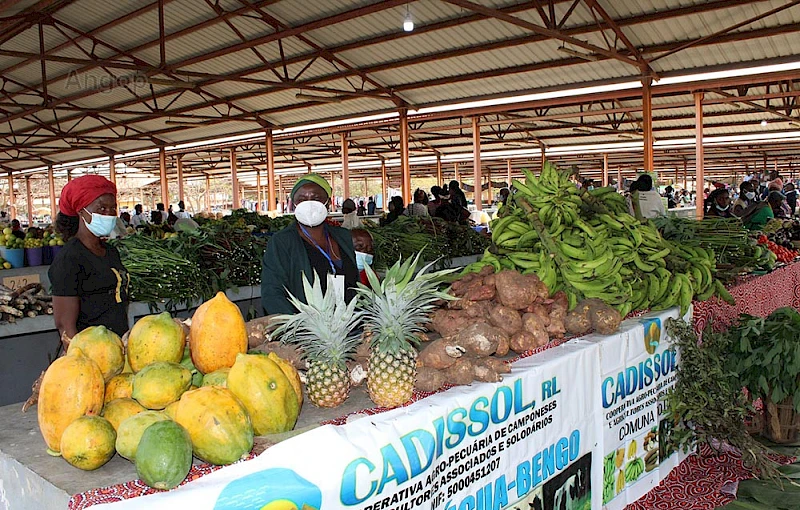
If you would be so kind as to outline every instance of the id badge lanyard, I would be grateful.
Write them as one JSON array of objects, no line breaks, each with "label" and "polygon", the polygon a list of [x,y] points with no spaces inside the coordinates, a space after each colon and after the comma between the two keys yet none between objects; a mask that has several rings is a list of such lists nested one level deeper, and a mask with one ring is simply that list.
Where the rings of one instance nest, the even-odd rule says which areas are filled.
[{"label": "id badge lanyard", "polygon": [[328,283],[332,285],[340,299],[344,299],[344,275],[336,275],[336,266],[329,253],[332,252],[332,247],[329,234],[327,228],[324,228],[328,251],[326,252],[313,238],[303,225],[298,223],[302,231],[306,236],[325,258],[328,262],[331,270],[331,272],[328,276]]}]

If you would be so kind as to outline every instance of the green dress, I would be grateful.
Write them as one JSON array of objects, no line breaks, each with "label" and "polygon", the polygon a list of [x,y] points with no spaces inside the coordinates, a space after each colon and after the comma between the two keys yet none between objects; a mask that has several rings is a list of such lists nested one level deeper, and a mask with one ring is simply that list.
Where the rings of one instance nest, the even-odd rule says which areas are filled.
[{"label": "green dress", "polygon": [[774,218],[774,214],[770,205],[762,208],[751,216],[744,226],[750,230],[759,230],[763,228],[770,219]]}]

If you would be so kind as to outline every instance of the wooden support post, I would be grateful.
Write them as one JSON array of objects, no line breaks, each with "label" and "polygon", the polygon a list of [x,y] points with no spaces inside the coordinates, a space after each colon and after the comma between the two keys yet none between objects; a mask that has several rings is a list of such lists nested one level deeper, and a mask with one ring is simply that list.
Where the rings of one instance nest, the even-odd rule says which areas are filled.
[{"label": "wooden support post", "polygon": [[178,188],[178,196],[180,202],[185,200],[183,165],[182,160],[179,154],[176,161],[177,180]]},{"label": "wooden support post", "polygon": [[695,103],[696,137],[696,175],[695,184],[697,209],[696,210],[697,219],[702,220],[704,211],[704,198],[703,194],[704,178],[704,158],[703,135],[703,104],[704,92],[694,92]]},{"label": "wooden support post", "polygon": [[232,205],[233,209],[237,209],[241,208],[240,190],[238,178],[237,158],[235,148],[231,148],[229,152],[232,186]]},{"label": "wooden support post", "polygon": [[72,174],[70,169],[67,169],[67,182],[71,182],[72,178]]},{"label": "wooden support post", "polygon": [[441,154],[437,154],[436,171],[436,184],[441,186],[443,177],[442,172]]},{"label": "wooden support post", "polygon": [[169,202],[169,195],[167,175],[166,162],[166,157],[165,150],[162,146],[159,150],[159,168],[161,195],[161,201],[165,207],[165,211],[168,206]]},{"label": "wooden support post", "polygon": [[507,160],[507,184],[509,191],[511,191],[512,185],[512,164],[511,159]]},{"label": "wooden support post", "polygon": [[26,189],[26,199],[27,211],[28,225],[29,227],[33,225],[33,198],[31,188],[30,177],[26,175],[25,179]]},{"label": "wooden support post", "polygon": [[410,164],[409,157],[409,143],[407,113],[405,109],[401,109],[400,114],[400,148],[401,170],[401,191],[404,204],[409,204],[412,200]]},{"label": "wooden support post", "polygon": [[382,208],[384,211],[388,211],[388,203],[387,184],[387,180],[386,165],[385,160],[382,160],[381,165],[381,173],[382,195]]},{"label": "wooden support post", "polygon": [[277,201],[275,183],[275,173],[274,150],[273,135],[271,130],[266,131],[266,153],[267,175],[268,182],[267,185],[267,211],[275,211],[277,207]]},{"label": "wooden support post", "polygon": [[109,179],[116,187],[117,183],[116,174],[115,161],[115,157],[113,154],[109,156]]},{"label": "wooden support post", "polygon": [[55,223],[56,218],[58,211],[55,189],[54,174],[52,164],[48,168],[48,182],[50,203],[51,215],[51,222]]},{"label": "wooden support post", "polygon": [[204,192],[205,211],[209,213],[211,212],[210,188],[210,179],[209,175],[205,175],[205,194]]},{"label": "wooden support post", "polygon": [[16,198],[14,190],[14,178],[11,172],[8,172],[8,184],[9,190],[8,195],[9,211],[9,215],[11,220],[16,219],[17,214],[16,207]]},{"label": "wooden support post", "polygon": [[642,106],[644,145],[644,170],[647,174],[653,172],[653,145],[652,108],[651,83],[651,78],[647,77],[642,82]]},{"label": "wooden support post", "polygon": [[481,191],[482,185],[482,179],[480,155],[480,129],[478,117],[473,117],[472,120],[473,144],[473,169],[474,191],[474,200],[476,210],[482,210],[482,195]]},{"label": "wooden support post", "polygon": [[331,206],[332,210],[335,210],[335,204],[334,200],[335,196],[335,173],[331,171],[330,176],[330,183],[332,191],[332,196],[330,197],[331,201]]},{"label": "wooden support post", "polygon": [[284,213],[288,212],[284,206],[285,202],[285,198],[283,185],[282,176],[278,176],[278,198],[280,202],[280,212]]},{"label": "wooden support post", "polygon": [[454,165],[454,180],[459,181],[460,183],[459,169],[458,162],[455,162]]},{"label": "wooden support post", "polygon": [[540,174],[544,167],[546,160],[546,147],[542,141],[538,141],[541,154],[541,157]]},{"label": "wooden support post", "polygon": [[341,133],[340,138],[342,171],[343,187],[343,200],[350,199],[350,184],[349,161],[349,143],[347,139],[348,133]]},{"label": "wooden support post", "polygon": [[618,167],[617,172],[617,192],[622,193],[624,190],[623,183],[623,178],[622,171],[621,167]]},{"label": "wooden support post", "polygon": [[602,186],[605,187],[609,185],[609,166],[608,168],[609,159],[608,154],[604,152],[603,157],[602,180]]}]

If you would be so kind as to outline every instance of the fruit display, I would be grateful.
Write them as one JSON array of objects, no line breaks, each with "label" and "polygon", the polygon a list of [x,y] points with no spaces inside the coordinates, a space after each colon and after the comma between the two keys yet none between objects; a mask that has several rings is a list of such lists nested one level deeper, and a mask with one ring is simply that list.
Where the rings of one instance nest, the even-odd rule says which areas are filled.
[{"label": "fruit display", "polygon": [[32,318],[41,315],[53,315],[52,296],[45,293],[43,287],[40,283],[33,283],[13,290],[0,284],[0,321],[5,322],[15,322],[19,319],[27,317]]},{"label": "fruit display", "polygon": [[25,241],[21,238],[16,237],[13,232],[12,228],[7,227],[2,230],[2,235],[0,235],[0,246],[4,246],[8,249],[20,249],[25,247]]},{"label": "fruit display", "polygon": [[[192,341],[187,345],[185,327],[164,313],[141,318],[127,334],[127,347],[117,335],[101,326],[87,328],[72,338],[65,356],[54,361],[43,375],[38,392],[38,423],[49,454],[63,458],[73,466],[86,470],[98,469],[117,453],[134,463],[141,479],[152,488],[169,489],[184,481],[192,463],[192,456],[213,464],[229,464],[250,455],[255,434],[283,433],[293,429],[300,410],[302,390],[299,375],[290,364],[274,355],[243,354],[247,344],[244,321],[238,308],[221,295],[199,307],[192,321]],[[199,388],[191,383],[202,384],[204,373],[192,363],[193,356],[219,382],[229,387],[210,385]]]},{"label": "fruit display", "polygon": [[330,285],[323,294],[319,278],[315,275],[314,283],[310,284],[303,275],[304,294],[305,302],[290,294],[289,298],[299,313],[275,317],[273,323],[278,326],[273,335],[274,338],[295,344],[303,352],[303,359],[307,365],[306,378],[306,389],[309,400],[316,406],[329,408],[336,407],[345,402],[349,395],[351,383],[346,362],[351,359],[360,337],[354,332],[361,320],[362,312],[356,310],[357,300],[353,300],[348,304],[337,298],[335,290]]},{"label": "fruit display", "polygon": [[486,265],[492,265],[498,272],[503,269],[519,270],[524,274],[535,274],[553,292],[564,290],[571,310],[584,298],[599,299],[615,308],[623,317],[633,310],[664,309],[679,305],[685,314],[693,299],[704,300],[717,293],[725,299],[731,299],[720,282],[713,277],[715,264],[714,253],[702,248],[670,243],[663,238],[652,223],[639,221],[628,213],[626,200],[611,188],[579,189],[569,180],[569,175],[547,162],[539,178],[525,169],[525,181],[513,180],[514,195],[508,206],[501,209],[502,216],[491,223],[493,245],[485,253],[481,261],[467,267],[469,271],[478,271]]}]

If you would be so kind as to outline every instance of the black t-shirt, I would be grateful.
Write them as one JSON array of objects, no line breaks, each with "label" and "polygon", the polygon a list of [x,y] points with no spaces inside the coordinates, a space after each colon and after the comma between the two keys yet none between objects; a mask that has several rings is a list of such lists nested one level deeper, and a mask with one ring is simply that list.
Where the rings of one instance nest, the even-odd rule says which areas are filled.
[{"label": "black t-shirt", "polygon": [[90,326],[102,325],[121,336],[129,329],[127,315],[128,293],[130,278],[121,261],[119,253],[116,248],[106,245],[106,255],[102,257],[96,255],[84,246],[76,237],[68,241],[52,262],[48,272],[53,296],[76,296],[80,298],[80,309],[77,321],[77,330],[80,331]]},{"label": "black t-shirt", "polygon": [[[345,279],[345,300],[348,304],[355,296],[355,289],[359,280],[359,272],[357,267],[348,257],[344,256],[338,261],[333,261],[336,271],[335,275],[343,275]],[[325,256],[313,245],[303,239],[303,243],[308,255],[310,264],[312,268],[320,278],[321,288],[324,293],[327,288],[327,275],[331,273],[330,264]]]}]

